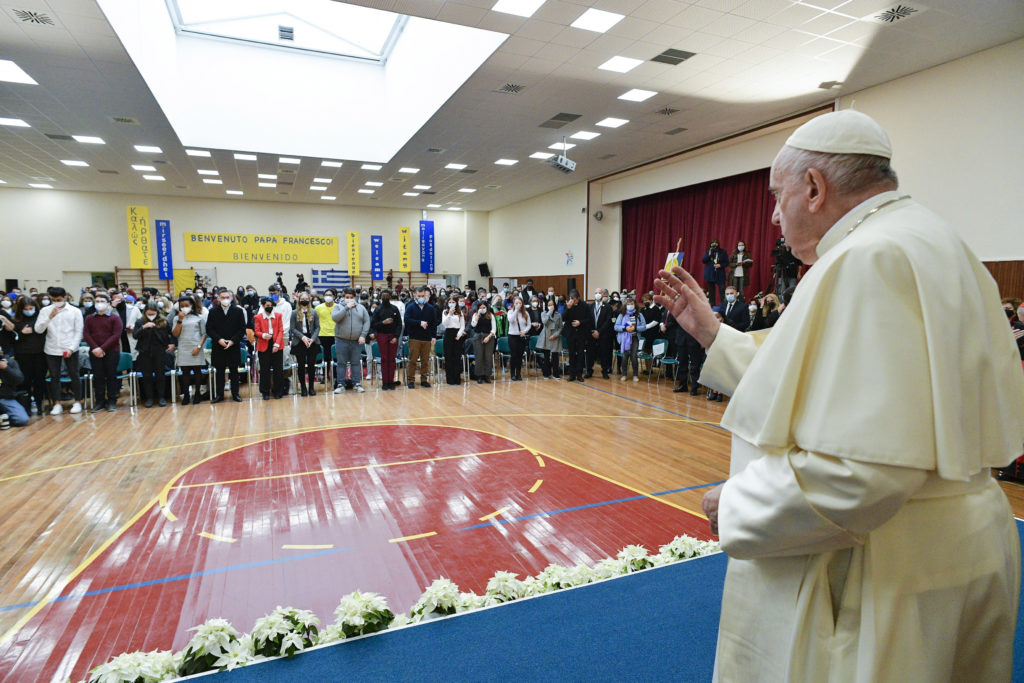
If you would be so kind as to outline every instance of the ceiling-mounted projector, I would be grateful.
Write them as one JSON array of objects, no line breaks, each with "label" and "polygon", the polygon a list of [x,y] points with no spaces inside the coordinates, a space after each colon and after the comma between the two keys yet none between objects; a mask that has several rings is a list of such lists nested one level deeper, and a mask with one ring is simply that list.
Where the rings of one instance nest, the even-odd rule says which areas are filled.
[{"label": "ceiling-mounted projector", "polygon": [[558,155],[549,159],[549,164],[553,167],[565,173],[572,173],[576,167],[576,162],[571,160],[563,155]]}]

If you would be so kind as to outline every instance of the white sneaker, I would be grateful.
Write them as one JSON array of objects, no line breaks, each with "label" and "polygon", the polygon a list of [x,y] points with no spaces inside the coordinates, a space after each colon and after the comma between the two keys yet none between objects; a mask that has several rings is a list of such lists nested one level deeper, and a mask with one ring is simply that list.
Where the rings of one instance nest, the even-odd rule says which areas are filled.
[{"label": "white sneaker", "polygon": [[355,384],[355,389],[357,393],[364,393],[365,391],[364,387],[360,384]]},{"label": "white sneaker", "polygon": [[69,412],[71,414],[78,414],[82,412],[82,408],[81,403],[76,401],[72,406]]},{"label": "white sneaker", "polygon": [[344,386],[339,386],[334,390],[333,394],[341,394],[345,392]]},{"label": "white sneaker", "polygon": [[53,416],[60,415],[63,413],[63,407],[61,403],[56,403],[53,407],[49,414]]},{"label": "white sneaker", "polygon": [[624,374],[620,379],[620,381],[626,381],[627,379],[627,378]]},{"label": "white sneaker", "polygon": [[639,378],[636,376],[635,375],[632,379],[632,380],[634,383],[639,382]]}]

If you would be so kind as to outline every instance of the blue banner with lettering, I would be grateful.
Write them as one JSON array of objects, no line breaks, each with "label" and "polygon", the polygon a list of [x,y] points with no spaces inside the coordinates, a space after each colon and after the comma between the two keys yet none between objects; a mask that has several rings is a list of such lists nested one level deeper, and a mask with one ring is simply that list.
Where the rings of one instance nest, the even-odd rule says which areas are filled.
[{"label": "blue banner with lettering", "polygon": [[174,280],[170,230],[170,222],[167,220],[155,220],[156,232],[156,240],[157,261],[159,272],[159,279],[164,280]]},{"label": "blue banner with lettering", "polygon": [[372,280],[384,280],[383,265],[383,236],[371,235],[371,276]]},{"label": "blue banner with lettering", "polygon": [[434,221],[419,221],[420,239],[420,273],[434,273],[435,264]]}]

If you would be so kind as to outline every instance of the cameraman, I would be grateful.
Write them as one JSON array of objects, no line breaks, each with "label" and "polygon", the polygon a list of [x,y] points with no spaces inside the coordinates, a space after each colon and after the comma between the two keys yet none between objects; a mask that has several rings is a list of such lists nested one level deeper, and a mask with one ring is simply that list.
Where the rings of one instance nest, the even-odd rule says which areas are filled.
[{"label": "cameraman", "polygon": [[776,243],[776,247],[772,252],[772,257],[775,261],[773,268],[777,277],[776,294],[780,295],[796,287],[800,267],[804,264],[797,257],[792,254],[792,249],[786,242],[784,237],[780,237]]},{"label": "cameraman", "polygon": [[301,293],[309,291],[309,287],[308,283],[304,280],[304,276],[302,273],[298,273],[296,277],[297,277],[297,281],[295,286],[293,292],[296,296]]}]

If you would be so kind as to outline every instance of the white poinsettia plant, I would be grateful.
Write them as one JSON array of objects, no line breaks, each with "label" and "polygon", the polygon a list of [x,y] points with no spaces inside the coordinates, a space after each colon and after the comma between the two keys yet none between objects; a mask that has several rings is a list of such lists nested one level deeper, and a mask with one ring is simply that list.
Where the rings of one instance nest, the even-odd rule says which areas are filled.
[{"label": "white poinsettia plant", "polygon": [[267,657],[278,656],[292,657],[296,653],[316,644],[319,638],[320,621],[312,611],[278,606],[274,611],[256,621],[251,634],[254,654]]},{"label": "white poinsettia plant", "polygon": [[291,657],[309,647],[412,624],[434,615],[451,615],[581,585],[720,551],[719,543],[681,535],[659,548],[659,553],[651,555],[643,545],[629,545],[621,549],[615,558],[602,559],[591,566],[579,564],[570,568],[552,564],[536,575],[520,580],[517,574],[498,570],[487,583],[485,593],[462,592],[450,579],[439,578],[428,587],[407,614],[393,615],[385,598],[377,593],[355,591],[341,598],[335,612],[335,622],[321,629],[321,622],[312,611],[281,606],[255,623],[251,634],[242,635],[225,619],[212,619],[192,629],[195,634],[182,652],[157,651],[124,654],[90,671],[89,683],[155,683],[206,671],[232,669],[274,656]]}]

